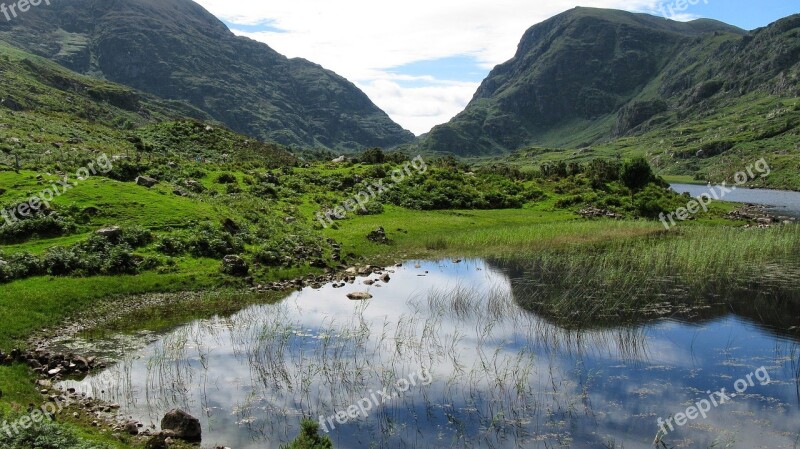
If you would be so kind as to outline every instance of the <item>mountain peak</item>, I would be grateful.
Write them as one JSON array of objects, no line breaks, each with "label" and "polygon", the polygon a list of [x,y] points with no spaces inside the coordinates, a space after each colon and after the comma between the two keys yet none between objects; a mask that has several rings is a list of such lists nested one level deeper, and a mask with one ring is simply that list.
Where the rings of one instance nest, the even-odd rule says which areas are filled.
[{"label": "mountain peak", "polygon": [[235,131],[282,144],[343,150],[355,150],[371,147],[390,147],[412,141],[415,136],[395,123],[352,83],[332,72],[303,59],[288,59],[262,43],[236,36],[220,21],[195,2],[188,0],[71,0],[33,9],[13,22],[0,25],[0,38],[32,53],[49,58],[77,72],[107,79],[168,99],[185,100]]},{"label": "mountain peak", "polygon": [[[688,107],[706,99],[696,95],[697,88],[711,96],[722,90],[744,89],[748,82],[739,75],[746,67],[723,64],[747,54],[736,52],[747,47],[754,34],[715,20],[702,19],[689,22],[678,22],[651,15],[614,10],[578,7],[555,16],[528,29],[522,37],[516,54],[512,59],[495,67],[479,88],[467,108],[448,123],[434,128],[421,143],[427,149],[463,154],[489,154],[506,152],[532,145],[580,147],[627,132],[670,107]],[[790,55],[769,55],[769,45],[749,45],[754,54],[749,66],[763,67],[750,78],[761,86],[779,73],[791,61],[792,40],[786,37],[786,45],[777,45],[776,49],[788,48]],[[727,87],[715,81],[722,71],[729,73]]]}]

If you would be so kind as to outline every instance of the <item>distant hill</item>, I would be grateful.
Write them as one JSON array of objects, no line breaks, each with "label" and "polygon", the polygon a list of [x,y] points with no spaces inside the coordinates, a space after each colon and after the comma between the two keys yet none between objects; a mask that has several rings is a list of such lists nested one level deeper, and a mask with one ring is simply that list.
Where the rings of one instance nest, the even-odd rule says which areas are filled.
[{"label": "distant hill", "polygon": [[0,20],[0,38],[30,52],[50,59],[76,72],[119,83],[167,99],[184,101],[235,131],[267,141],[306,147],[322,147],[339,150],[356,150],[374,146],[389,147],[412,141],[415,136],[395,123],[353,84],[336,74],[306,60],[286,58],[266,45],[234,34],[221,22],[191,0],[60,0],[48,6],[40,5],[8,22]]},{"label": "distant hill", "polygon": [[704,116],[722,105],[729,108],[750,94],[791,99],[800,95],[798,76],[800,69],[800,15],[792,16],[751,33],[714,20],[699,20],[683,23],[643,14],[588,8],[576,8],[534,26],[525,33],[513,59],[496,67],[484,81],[465,110],[448,123],[436,127],[419,142],[424,149],[469,156],[503,154],[531,146],[580,148],[658,129],[669,129],[691,116]]}]

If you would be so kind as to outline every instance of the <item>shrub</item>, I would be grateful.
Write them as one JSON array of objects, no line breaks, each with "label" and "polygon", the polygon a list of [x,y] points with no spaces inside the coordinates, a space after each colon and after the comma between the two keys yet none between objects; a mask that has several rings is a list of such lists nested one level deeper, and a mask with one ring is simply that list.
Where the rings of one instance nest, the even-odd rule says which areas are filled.
[{"label": "shrub", "polygon": [[647,185],[655,180],[655,176],[649,163],[645,158],[640,157],[626,162],[623,166],[621,174],[621,179],[624,185],[633,191],[639,191]]},{"label": "shrub", "polygon": [[63,276],[68,275],[81,268],[81,261],[77,254],[69,248],[61,247],[55,247],[47,250],[44,255],[43,264],[48,274],[52,276]]},{"label": "shrub", "polygon": [[[47,420],[40,422],[34,422],[27,428],[20,427],[20,432],[10,435],[6,432],[0,432],[0,447],[7,449],[112,449],[108,446],[103,444],[94,444],[79,437],[76,433],[69,429]],[[3,417],[9,422],[14,420],[15,416]]]},{"label": "shrub", "polygon": [[234,184],[238,183],[238,181],[235,175],[231,173],[222,173],[216,178],[216,182],[220,184]]},{"label": "shrub", "polygon": [[204,224],[199,230],[190,240],[188,244],[189,250],[195,257],[204,257],[220,259],[227,255],[240,253],[244,251],[244,245],[240,238],[232,235],[210,224]]},{"label": "shrub", "polygon": [[383,151],[379,148],[373,148],[365,151],[359,160],[363,163],[372,164],[381,164],[386,161],[386,157]]},{"label": "shrub", "polygon": [[176,256],[184,254],[188,251],[188,243],[178,237],[172,236],[164,236],[157,242],[156,247],[157,251],[168,256]]},{"label": "shrub", "polygon": [[[76,230],[76,225],[74,221],[51,211],[37,213],[29,217],[19,217],[21,220],[8,224],[4,224],[0,229],[0,243],[11,244],[16,243],[20,243],[35,237],[44,238],[56,237],[71,234]],[[16,205],[7,207],[10,209]]]},{"label": "shrub", "polygon": [[140,170],[139,164],[133,162],[126,158],[124,159],[114,160],[112,169],[105,176],[118,181],[129,182],[135,180],[139,176]]},{"label": "shrub", "polygon": [[101,270],[102,273],[111,275],[120,274],[134,274],[139,270],[136,262],[136,258],[133,254],[131,248],[124,244],[120,245],[116,245],[111,247],[104,258]]},{"label": "shrub", "polygon": [[319,436],[319,425],[317,422],[310,420],[303,420],[301,424],[301,433],[295,440],[288,445],[280,447],[283,449],[333,449],[333,444],[331,440],[328,436]]},{"label": "shrub", "polygon": [[381,202],[376,200],[372,200],[365,204],[364,209],[360,208],[360,207],[356,209],[355,213],[358,215],[378,215],[384,212],[384,206]]}]

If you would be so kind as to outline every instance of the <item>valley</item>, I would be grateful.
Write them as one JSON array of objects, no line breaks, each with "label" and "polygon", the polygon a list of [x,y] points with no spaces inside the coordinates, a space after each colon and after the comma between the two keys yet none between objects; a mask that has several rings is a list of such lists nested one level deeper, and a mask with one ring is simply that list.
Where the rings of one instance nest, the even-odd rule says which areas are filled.
[{"label": "valley", "polygon": [[[283,449],[410,447],[541,448],[797,447],[800,244],[799,218],[800,16],[791,16],[751,32],[710,19],[681,22],[615,10],[575,8],[534,26],[524,35],[515,58],[493,69],[463,113],[417,138],[396,123],[351,82],[311,62],[283,56],[263,44],[235,35],[218,19],[190,0],[62,0],[0,25],[0,423],[0,447],[12,449],[260,448]],[[750,374],[750,384],[730,401],[680,425],[678,415],[722,387],[731,390]]]}]

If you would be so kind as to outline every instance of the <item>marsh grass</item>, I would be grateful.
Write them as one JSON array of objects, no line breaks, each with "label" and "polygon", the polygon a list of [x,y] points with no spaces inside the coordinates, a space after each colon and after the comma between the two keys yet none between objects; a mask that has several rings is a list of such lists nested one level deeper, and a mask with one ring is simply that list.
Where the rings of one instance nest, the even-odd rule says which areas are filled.
[{"label": "marsh grass", "polygon": [[633,239],[607,241],[588,245],[569,245],[544,251],[526,258],[521,263],[498,259],[497,264],[508,267],[517,279],[515,296],[524,307],[542,312],[565,325],[585,325],[594,321],[598,324],[636,315],[662,315],[674,312],[676,303],[689,307],[707,305],[709,301],[748,291],[780,294],[797,299],[791,294],[800,274],[800,227],[790,226],[767,229],[688,227]]}]

